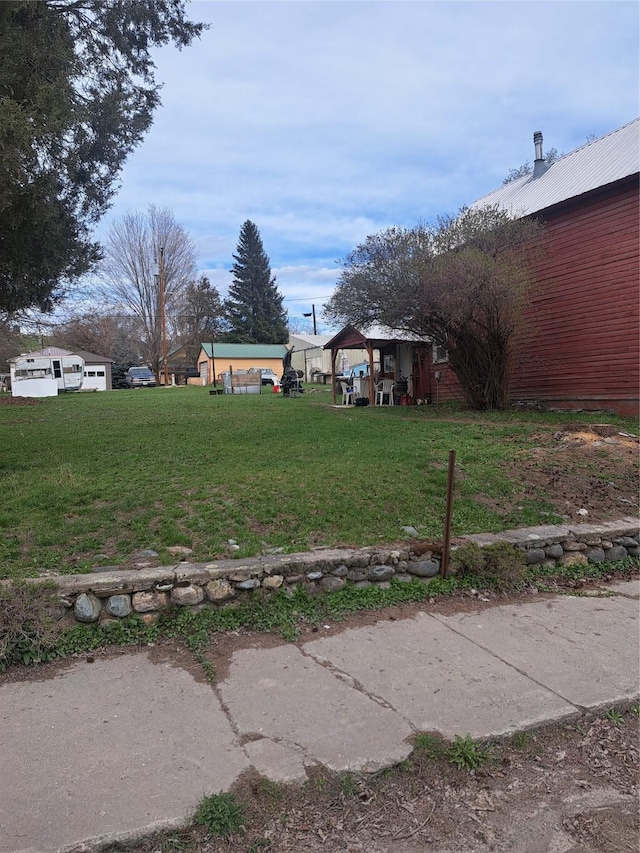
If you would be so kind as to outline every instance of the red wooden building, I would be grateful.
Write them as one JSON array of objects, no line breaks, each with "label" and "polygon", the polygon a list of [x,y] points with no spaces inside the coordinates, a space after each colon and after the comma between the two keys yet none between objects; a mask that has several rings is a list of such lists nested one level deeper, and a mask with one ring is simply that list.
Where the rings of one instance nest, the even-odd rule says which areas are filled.
[{"label": "red wooden building", "polygon": [[[536,270],[538,284],[524,318],[523,331],[517,343],[511,387],[511,398],[563,409],[606,409],[629,415],[638,414],[640,379],[640,235],[639,224],[640,118],[546,165],[542,156],[542,134],[534,134],[536,157],[532,174],[518,179],[477,200],[472,207],[496,204],[518,216],[536,215],[546,223],[549,248]],[[431,362],[431,388],[435,387],[435,372],[440,374],[439,391],[441,400],[462,397],[447,363]]]}]

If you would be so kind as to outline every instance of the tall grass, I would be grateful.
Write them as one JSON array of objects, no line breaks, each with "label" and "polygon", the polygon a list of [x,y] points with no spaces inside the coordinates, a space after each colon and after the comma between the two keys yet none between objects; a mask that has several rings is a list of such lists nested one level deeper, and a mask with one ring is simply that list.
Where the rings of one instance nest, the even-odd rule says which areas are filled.
[{"label": "tall grass", "polygon": [[458,477],[453,518],[454,535],[554,520],[546,500],[513,504],[517,484],[507,476],[506,465],[542,428],[552,430],[558,418],[537,414],[475,418],[455,409],[380,407],[333,409],[328,389],[320,388],[293,400],[273,394],[210,397],[206,389],[193,387],[66,395],[31,406],[0,405],[2,499],[0,503],[0,574],[5,577],[32,574],[41,568],[67,572],[88,570],[93,564],[124,563],[140,548],[156,549],[164,562],[172,561],[166,547],[185,544],[194,550],[194,561],[227,554],[227,540],[234,539],[240,547],[237,556],[253,555],[267,548],[298,550],[320,545],[362,545],[402,539],[402,525],[413,525],[425,538],[442,534],[448,451],[456,449]]}]

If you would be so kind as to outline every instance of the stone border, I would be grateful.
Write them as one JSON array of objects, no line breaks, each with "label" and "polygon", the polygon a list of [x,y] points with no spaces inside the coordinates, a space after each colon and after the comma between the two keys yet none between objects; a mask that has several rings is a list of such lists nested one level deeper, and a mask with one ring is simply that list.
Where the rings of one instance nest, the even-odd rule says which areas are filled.
[{"label": "stone border", "polygon": [[[398,547],[372,547],[360,549],[320,549],[310,552],[253,558],[245,560],[226,559],[202,564],[181,562],[176,565],[123,571],[111,571],[30,579],[33,584],[55,581],[66,616],[77,622],[88,623],[115,621],[137,612],[147,624],[154,624],[161,611],[170,605],[182,607],[224,606],[251,590],[260,589],[270,590],[303,588],[310,593],[340,590],[348,584],[361,588],[375,585],[388,588],[391,577],[406,582],[416,577],[426,581],[440,574],[440,556],[432,551],[419,548],[415,542]],[[458,546],[470,541],[482,547],[499,542],[508,542],[523,550],[529,565],[568,565],[616,561],[640,555],[640,521],[631,516],[618,521],[595,525],[585,524],[535,527],[492,534],[470,535],[457,540]]]}]

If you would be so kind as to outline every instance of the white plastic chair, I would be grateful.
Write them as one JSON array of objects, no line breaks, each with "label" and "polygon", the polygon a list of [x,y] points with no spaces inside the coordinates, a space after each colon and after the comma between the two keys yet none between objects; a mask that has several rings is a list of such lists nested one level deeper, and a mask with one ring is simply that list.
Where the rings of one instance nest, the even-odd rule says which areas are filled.
[{"label": "white plastic chair", "polygon": [[346,405],[355,404],[355,389],[351,386],[347,385],[345,382],[341,382],[340,385],[342,392],[342,405]]},{"label": "white plastic chair", "polygon": [[384,405],[384,401],[385,395],[388,399],[388,405],[394,406],[394,397],[393,393],[394,387],[394,381],[391,379],[384,379],[377,385],[376,392],[375,405]]}]

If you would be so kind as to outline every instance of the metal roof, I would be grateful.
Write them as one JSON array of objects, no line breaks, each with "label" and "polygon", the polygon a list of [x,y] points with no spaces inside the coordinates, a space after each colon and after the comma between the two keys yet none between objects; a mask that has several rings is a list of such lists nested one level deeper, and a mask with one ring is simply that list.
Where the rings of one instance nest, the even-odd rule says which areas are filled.
[{"label": "metal roof", "polygon": [[295,345],[296,351],[300,351],[311,348],[320,348],[331,339],[332,335],[293,334],[290,335],[289,343]]},{"label": "metal roof", "polygon": [[495,205],[508,211],[515,216],[525,216],[539,211],[634,175],[640,171],[640,117],[627,124],[564,155],[549,165],[545,172],[536,177],[528,175],[510,182],[477,200],[469,207],[474,208]]},{"label": "metal roof", "polygon": [[261,359],[283,359],[288,350],[285,344],[262,344],[228,343],[220,343],[214,342],[213,344],[209,343],[202,343],[201,346],[208,358],[212,358],[212,345],[213,347],[213,357],[220,358]]},{"label": "metal roof", "polygon": [[361,330],[348,323],[344,328],[339,331],[324,347],[324,349],[345,349],[366,348],[367,344],[377,349],[393,343],[417,343],[430,342],[429,338],[417,336],[402,330],[393,330],[388,327],[374,326]]}]

